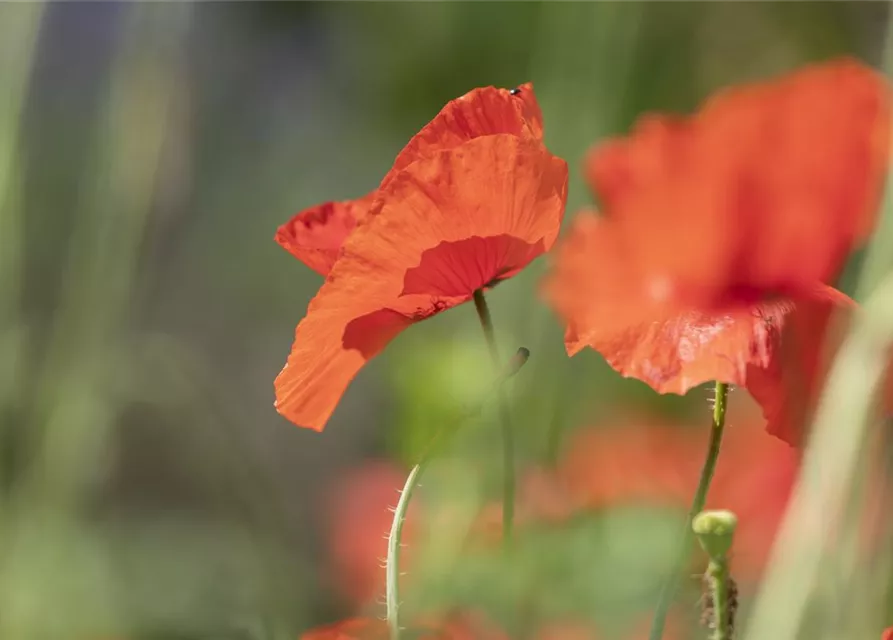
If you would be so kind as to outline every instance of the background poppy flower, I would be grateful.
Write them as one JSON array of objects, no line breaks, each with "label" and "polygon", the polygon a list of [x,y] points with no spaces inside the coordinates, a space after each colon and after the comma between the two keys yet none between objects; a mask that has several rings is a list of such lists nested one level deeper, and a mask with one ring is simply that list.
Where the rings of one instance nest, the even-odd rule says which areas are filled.
[{"label": "background poppy flower", "polygon": [[[478,615],[467,612],[455,612],[449,615],[415,622],[403,631],[403,635],[414,640],[509,640],[505,634]],[[315,628],[302,634],[302,640],[386,640],[390,637],[387,622],[379,618],[354,618]]]},{"label": "background poppy flower", "polygon": [[805,412],[772,408],[790,397],[802,398],[784,383],[808,378],[828,333],[834,330],[835,311],[853,306],[849,298],[826,284],[837,275],[847,255],[872,227],[887,164],[890,100],[887,84],[877,73],[846,60],[810,67],[780,79],[720,92],[689,119],[646,117],[631,137],[608,142],[592,151],[586,168],[591,184],[602,200],[604,218],[590,212],[579,215],[557,256],[545,293],[567,325],[566,346],[571,355],[590,345],[623,375],[640,379],[659,392],[683,393],[711,379],[751,388],[763,406],[770,431],[793,445],[801,441]]},{"label": "background poppy flower", "polygon": [[[382,460],[369,462],[340,475],[337,481],[326,493],[323,506],[328,559],[326,575],[333,581],[338,592],[352,604],[362,606],[380,599],[385,591],[385,572],[382,564],[387,555],[388,537],[393,520],[393,511],[406,480],[406,472],[397,465]],[[409,506],[403,533],[404,548],[401,552],[401,565],[411,568],[419,511],[424,505],[416,500]]]},{"label": "background poppy flower", "polygon": [[[627,504],[647,504],[677,507],[681,513],[687,510],[700,473],[699,460],[704,445],[703,436],[698,429],[687,429],[655,419],[641,418],[621,421],[611,426],[578,430],[569,438],[557,472],[568,493],[581,508],[607,509]],[[756,581],[764,567],[796,479],[799,466],[799,453],[763,432],[756,407],[739,406],[728,413],[728,441],[717,467],[707,500],[707,508],[730,509],[740,517],[732,554],[732,569],[738,581]]]},{"label": "background poppy flower", "polygon": [[[567,194],[567,165],[545,148],[537,136],[541,133],[530,87],[515,95],[495,89],[480,90],[453,102],[400,153],[395,166],[376,193],[373,207],[348,235],[324,283],[297,329],[294,344],[286,365],[275,381],[277,411],[298,425],[321,431],[344,391],[359,369],[401,331],[414,323],[471,299],[474,293],[512,276],[552,245],[559,231]],[[507,108],[510,100],[518,100],[518,106]],[[292,246],[304,246],[298,238]]]}]

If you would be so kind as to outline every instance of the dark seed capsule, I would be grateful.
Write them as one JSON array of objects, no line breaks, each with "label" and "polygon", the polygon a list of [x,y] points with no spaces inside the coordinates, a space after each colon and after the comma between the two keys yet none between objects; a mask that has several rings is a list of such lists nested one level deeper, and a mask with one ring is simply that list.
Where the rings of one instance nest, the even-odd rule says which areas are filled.
[{"label": "dark seed capsule", "polygon": [[521,93],[521,89],[517,87],[510,90],[510,95],[515,96],[520,94]]}]

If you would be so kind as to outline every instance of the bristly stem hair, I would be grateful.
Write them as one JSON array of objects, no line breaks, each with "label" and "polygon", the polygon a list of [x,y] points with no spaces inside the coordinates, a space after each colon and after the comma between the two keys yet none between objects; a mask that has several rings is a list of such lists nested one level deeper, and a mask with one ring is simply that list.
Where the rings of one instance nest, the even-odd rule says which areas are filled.
[{"label": "bristly stem hair", "polygon": [[[503,448],[503,489],[502,512],[503,545],[506,549],[511,541],[514,515],[515,497],[514,438],[507,398],[501,386],[496,390],[498,398],[498,408],[500,416]],[[478,317],[481,325],[494,367],[498,371],[503,366],[495,339],[491,315],[482,288],[474,291],[473,298]]]},{"label": "bristly stem hair", "polygon": [[689,560],[694,536],[691,527],[693,518],[703,509],[718,459],[725,424],[726,404],[728,393],[728,384],[716,381],[713,416],[707,453],[693,501],[687,517],[684,530],[673,568],[664,585],[655,612],[649,640],[662,640],[667,614],[678,587],[680,577]]},{"label": "bristly stem hair", "polygon": [[386,596],[387,618],[390,640],[399,640],[401,631],[399,615],[400,598],[399,591],[400,566],[399,561],[402,544],[402,533],[410,501],[425,468],[435,454],[445,438],[453,434],[463,422],[478,412],[491,391],[500,392],[503,383],[517,373],[529,358],[529,350],[522,346],[497,376],[492,388],[481,398],[481,403],[469,408],[461,413],[457,421],[438,431],[408,476],[396,507],[389,536],[386,569]]}]

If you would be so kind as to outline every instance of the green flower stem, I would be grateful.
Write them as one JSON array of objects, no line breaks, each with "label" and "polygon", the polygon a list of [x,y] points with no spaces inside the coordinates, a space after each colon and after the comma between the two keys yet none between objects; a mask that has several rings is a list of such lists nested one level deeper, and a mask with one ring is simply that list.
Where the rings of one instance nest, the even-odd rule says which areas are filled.
[{"label": "green flower stem", "polygon": [[737,526],[737,517],[731,511],[703,511],[695,517],[692,523],[692,531],[697,537],[700,544],[710,557],[705,576],[705,582],[709,591],[705,596],[710,615],[707,621],[712,631],[710,640],[731,640],[734,632],[734,618],[737,599],[733,592],[733,584],[728,565],[728,554],[732,546],[734,533]]},{"label": "green flower stem", "polygon": [[714,611],[713,615],[711,640],[731,640],[731,625],[727,622],[730,618],[729,583],[730,577],[728,563],[724,556],[710,559],[707,569],[707,573],[711,583]]},{"label": "green flower stem", "polygon": [[716,382],[714,411],[707,454],[702,469],[698,486],[686,521],[681,543],[677,552],[677,560],[662,590],[654,617],[649,640],[661,640],[668,611],[678,587],[680,576],[689,560],[693,536],[691,525],[695,516],[703,509],[708,491],[714,474],[719,453],[725,424],[726,404],[729,386],[725,383]]},{"label": "green flower stem", "polygon": [[[501,386],[497,389],[503,447],[503,544],[507,547],[511,540],[514,514],[515,489],[514,450],[513,432],[508,404],[504,391]],[[494,365],[498,370],[502,365],[495,339],[491,315],[482,289],[477,289],[473,295],[474,303]]]},{"label": "green flower stem", "polygon": [[464,411],[456,422],[438,432],[418,462],[409,473],[396,508],[388,541],[386,572],[386,595],[387,617],[390,640],[399,640],[401,630],[399,616],[399,580],[400,574],[399,561],[403,528],[410,501],[424,470],[446,437],[453,434],[461,424],[479,412],[483,403],[490,392],[500,392],[503,383],[516,374],[529,358],[529,351],[522,347],[504,367],[496,379],[493,386],[479,404]]},{"label": "green flower stem", "polygon": [[412,468],[408,476],[396,508],[388,542],[388,550],[386,572],[386,588],[387,618],[391,640],[399,640],[401,631],[398,610],[400,605],[399,596],[399,581],[400,573],[399,562],[403,528],[409,503],[413,493],[418,484],[418,480],[425,466],[427,461],[423,460]]}]

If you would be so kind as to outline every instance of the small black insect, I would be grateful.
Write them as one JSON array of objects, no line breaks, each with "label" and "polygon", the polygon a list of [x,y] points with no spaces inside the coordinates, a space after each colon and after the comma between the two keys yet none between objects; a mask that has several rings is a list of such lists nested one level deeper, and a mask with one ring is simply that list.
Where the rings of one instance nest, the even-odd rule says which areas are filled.
[{"label": "small black insect", "polygon": [[510,90],[510,95],[515,96],[520,94],[521,93],[521,89],[517,87]]}]

